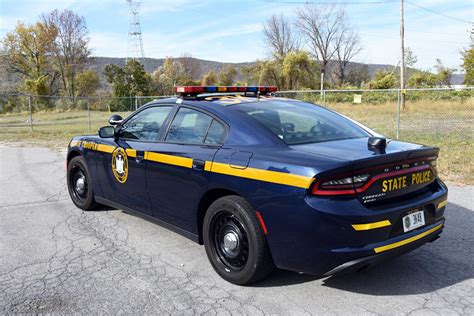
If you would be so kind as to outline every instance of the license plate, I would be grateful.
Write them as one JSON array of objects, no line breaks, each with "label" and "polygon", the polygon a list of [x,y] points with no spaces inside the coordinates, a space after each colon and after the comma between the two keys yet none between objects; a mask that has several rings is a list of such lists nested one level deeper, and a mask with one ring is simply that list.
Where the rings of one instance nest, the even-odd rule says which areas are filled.
[{"label": "license plate", "polygon": [[423,226],[425,225],[425,221],[424,212],[422,211],[415,211],[407,215],[402,218],[404,232],[407,232]]}]

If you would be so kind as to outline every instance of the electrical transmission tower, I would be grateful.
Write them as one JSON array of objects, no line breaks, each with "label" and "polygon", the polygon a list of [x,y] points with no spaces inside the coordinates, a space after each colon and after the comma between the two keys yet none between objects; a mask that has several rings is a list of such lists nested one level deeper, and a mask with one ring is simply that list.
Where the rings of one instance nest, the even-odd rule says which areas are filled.
[{"label": "electrical transmission tower", "polygon": [[144,53],[142,35],[138,10],[142,0],[126,0],[130,10],[129,17],[129,25],[128,40],[127,57],[127,61],[130,59],[137,59],[144,58]]}]

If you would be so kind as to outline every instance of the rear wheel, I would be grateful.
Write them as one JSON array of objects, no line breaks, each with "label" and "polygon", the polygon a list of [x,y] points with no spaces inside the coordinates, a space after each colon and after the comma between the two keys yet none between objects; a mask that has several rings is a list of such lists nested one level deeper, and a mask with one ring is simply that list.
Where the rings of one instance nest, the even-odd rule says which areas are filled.
[{"label": "rear wheel", "polygon": [[68,190],[71,198],[74,204],[78,207],[84,210],[91,210],[96,207],[96,203],[94,199],[94,194],[93,192],[91,179],[85,162],[83,157],[78,156],[71,159],[72,160],[68,163],[67,176],[67,180]]},{"label": "rear wheel", "polygon": [[273,271],[274,266],[265,236],[256,216],[255,212],[247,202],[242,198],[238,196],[228,196],[216,200],[209,208],[205,216],[203,226],[203,235],[204,243],[207,255],[213,267],[218,274],[226,280],[232,283],[242,285],[250,284],[262,279],[269,275]]}]

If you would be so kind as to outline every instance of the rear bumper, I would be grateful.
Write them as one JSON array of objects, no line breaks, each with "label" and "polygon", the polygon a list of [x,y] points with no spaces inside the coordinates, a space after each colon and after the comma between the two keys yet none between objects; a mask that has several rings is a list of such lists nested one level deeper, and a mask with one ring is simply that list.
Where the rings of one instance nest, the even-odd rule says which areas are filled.
[{"label": "rear bumper", "polygon": [[380,263],[388,259],[400,256],[415,249],[428,242],[432,242],[438,238],[444,227],[444,221],[441,221],[423,229],[410,236],[404,236],[404,238],[396,241],[388,241],[382,245],[372,245],[375,255],[360,258],[346,262],[332,269],[324,274],[324,276],[328,276],[344,274],[358,271]]},{"label": "rear bumper", "polygon": [[[361,204],[359,200],[352,198],[322,198],[308,195],[299,197],[279,196],[261,201],[252,201],[255,208],[259,210],[268,230],[267,239],[274,262],[278,268],[318,275],[330,275],[345,271],[357,270],[367,265],[373,264],[409,251],[437,237],[443,229],[447,195],[447,187],[439,180],[430,186],[430,190],[395,202],[370,209]],[[425,209],[426,226],[404,233],[402,218],[414,209]]]}]

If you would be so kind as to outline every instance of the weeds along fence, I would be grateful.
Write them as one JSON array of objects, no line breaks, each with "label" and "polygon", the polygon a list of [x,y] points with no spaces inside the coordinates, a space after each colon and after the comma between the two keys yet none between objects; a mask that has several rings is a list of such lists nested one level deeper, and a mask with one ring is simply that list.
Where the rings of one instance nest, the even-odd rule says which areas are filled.
[{"label": "weeds along fence", "polygon": [[[277,92],[279,96],[307,101],[325,106],[358,121],[389,138],[398,139],[437,146],[441,148],[439,164],[441,172],[448,176],[450,180],[474,183],[474,87],[468,88],[419,89],[357,90],[322,90],[287,91]],[[98,128],[107,124],[108,117],[113,113],[118,113],[125,117],[136,109],[153,100],[164,96],[152,96],[121,98],[107,97],[79,97],[74,99],[56,96],[39,96],[19,94],[0,94],[0,140],[13,141],[24,139],[60,139],[65,141],[73,135],[96,132]],[[403,93],[405,97],[405,107],[401,108],[400,99]]]}]

